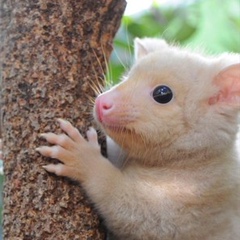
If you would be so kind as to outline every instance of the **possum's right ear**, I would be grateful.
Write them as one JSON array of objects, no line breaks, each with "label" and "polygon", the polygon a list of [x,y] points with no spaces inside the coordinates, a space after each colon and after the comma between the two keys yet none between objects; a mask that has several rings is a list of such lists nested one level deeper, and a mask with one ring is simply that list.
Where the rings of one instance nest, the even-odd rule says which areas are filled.
[{"label": "possum's right ear", "polygon": [[141,39],[137,38],[134,41],[134,50],[135,60],[137,60],[145,56],[151,52],[159,50],[167,46],[169,46],[168,45],[165,40],[161,39],[149,38],[145,38]]},{"label": "possum's right ear", "polygon": [[219,73],[217,75],[214,79],[214,84],[219,87],[219,90],[217,94],[209,99],[209,104],[212,105],[217,105],[215,104],[222,105],[226,105],[234,107],[236,107],[240,110],[240,64],[234,64],[224,69]]}]

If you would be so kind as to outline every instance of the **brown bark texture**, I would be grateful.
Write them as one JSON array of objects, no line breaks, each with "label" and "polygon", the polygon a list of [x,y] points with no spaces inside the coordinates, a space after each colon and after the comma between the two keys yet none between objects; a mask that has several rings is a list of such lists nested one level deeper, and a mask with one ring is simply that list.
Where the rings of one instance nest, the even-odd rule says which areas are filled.
[{"label": "brown bark texture", "polygon": [[4,228],[4,240],[45,240],[104,239],[104,234],[100,227],[100,222],[98,216],[85,196],[79,185],[67,179],[48,174],[40,167],[50,161],[36,153],[35,148],[45,142],[39,138],[39,133],[51,131],[59,131],[56,119],[60,117],[69,120],[83,132],[92,124],[92,104],[89,99],[95,96],[91,86],[97,82],[103,85],[103,75],[106,60],[112,51],[112,40],[119,26],[121,17],[125,7],[125,0],[23,0],[1,0],[0,51],[2,91],[2,131],[4,146],[4,169],[5,173],[3,226]]}]

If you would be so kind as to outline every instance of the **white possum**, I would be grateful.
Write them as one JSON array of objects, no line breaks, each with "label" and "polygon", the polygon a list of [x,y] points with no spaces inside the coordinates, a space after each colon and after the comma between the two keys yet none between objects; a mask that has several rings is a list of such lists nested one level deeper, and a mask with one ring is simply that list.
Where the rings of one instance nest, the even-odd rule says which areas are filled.
[{"label": "white possum", "polygon": [[96,131],[92,127],[87,133],[87,140],[67,121],[59,119],[60,126],[64,134],[45,133],[41,135],[54,146],[42,146],[36,149],[44,156],[59,159],[61,163],[43,166],[47,171],[79,181],[114,235],[117,240],[240,240],[240,165],[237,140],[238,124],[238,117],[240,109],[240,54],[223,54],[216,57],[207,57],[176,46],[169,45],[163,40],[146,38],[135,40],[135,63],[122,82],[96,98],[94,112],[95,119],[111,140],[109,152],[112,163],[100,154]]}]

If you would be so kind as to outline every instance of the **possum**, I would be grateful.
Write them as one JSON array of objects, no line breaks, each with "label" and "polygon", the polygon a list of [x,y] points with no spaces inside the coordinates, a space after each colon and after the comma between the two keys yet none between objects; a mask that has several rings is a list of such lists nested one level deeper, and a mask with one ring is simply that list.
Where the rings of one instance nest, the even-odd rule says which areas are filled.
[{"label": "possum", "polygon": [[135,39],[135,62],[130,70],[120,83],[96,98],[93,113],[97,123],[108,137],[110,161],[101,155],[95,128],[90,128],[86,133],[86,140],[69,121],[57,119],[64,134],[46,133],[41,134],[52,146],[41,146],[36,149],[43,155],[61,160],[58,164],[49,164],[44,167],[47,171],[79,181],[114,236],[115,240],[240,240],[240,169],[238,132],[240,104],[240,55],[227,53],[216,56],[207,56],[199,52],[194,52],[189,49],[169,44],[163,39]]}]

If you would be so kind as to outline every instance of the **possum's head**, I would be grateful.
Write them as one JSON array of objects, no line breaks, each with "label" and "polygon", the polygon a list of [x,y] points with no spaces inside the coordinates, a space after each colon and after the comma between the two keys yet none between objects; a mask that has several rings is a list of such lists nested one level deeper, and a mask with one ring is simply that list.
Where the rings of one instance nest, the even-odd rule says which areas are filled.
[{"label": "possum's head", "polygon": [[124,80],[118,85],[97,97],[95,107],[95,117],[108,135],[112,138],[131,155],[140,158],[153,152],[161,157],[161,152],[171,151],[170,156],[175,154],[203,151],[207,149],[214,151],[220,151],[233,142],[237,127],[237,114],[240,108],[240,56],[225,54],[215,58],[207,58],[195,53],[169,45],[164,40],[148,39],[136,39],[135,44],[135,52],[136,62]]}]

